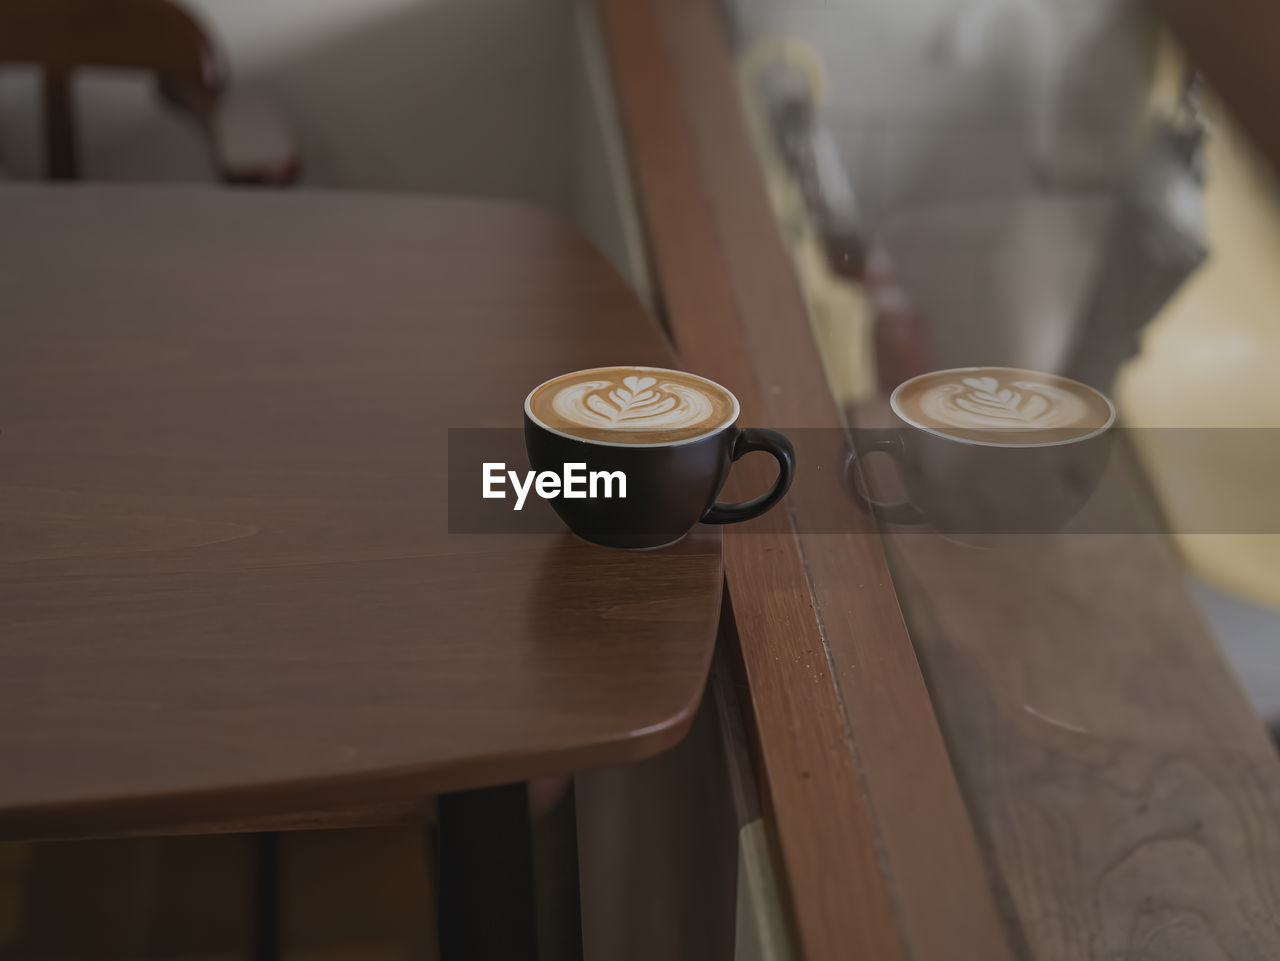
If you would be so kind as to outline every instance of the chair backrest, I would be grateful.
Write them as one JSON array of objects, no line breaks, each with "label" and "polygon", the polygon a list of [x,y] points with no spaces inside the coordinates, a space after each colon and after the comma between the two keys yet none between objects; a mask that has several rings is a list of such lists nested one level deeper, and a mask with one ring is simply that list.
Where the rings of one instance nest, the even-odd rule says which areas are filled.
[{"label": "chair backrest", "polygon": [[87,67],[138,70],[156,75],[162,84],[215,97],[225,82],[225,70],[219,53],[197,21],[186,11],[169,0],[0,0],[0,64],[33,65],[43,70],[46,170],[54,179],[75,179],[77,164],[70,77],[77,68]]}]

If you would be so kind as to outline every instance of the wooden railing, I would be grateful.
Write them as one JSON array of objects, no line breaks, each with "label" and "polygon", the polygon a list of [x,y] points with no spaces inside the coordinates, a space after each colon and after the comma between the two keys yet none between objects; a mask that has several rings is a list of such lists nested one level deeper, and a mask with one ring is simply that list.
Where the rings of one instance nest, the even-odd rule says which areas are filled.
[{"label": "wooden railing", "polygon": [[[728,588],[737,624],[770,813],[801,947],[808,961],[954,961],[1011,959],[975,839],[905,627],[878,537],[836,486],[827,492],[799,486],[788,499],[789,519],[782,530],[725,534],[724,546]],[[740,112],[732,62],[712,0],[601,0],[605,37],[667,319],[685,365],[733,387],[741,399],[743,424],[840,430],[842,422],[813,342],[800,290],[776,230]],[[734,474],[744,489],[763,490],[770,481],[766,466],[745,461]],[[850,531],[845,534],[796,533],[823,529]]]}]

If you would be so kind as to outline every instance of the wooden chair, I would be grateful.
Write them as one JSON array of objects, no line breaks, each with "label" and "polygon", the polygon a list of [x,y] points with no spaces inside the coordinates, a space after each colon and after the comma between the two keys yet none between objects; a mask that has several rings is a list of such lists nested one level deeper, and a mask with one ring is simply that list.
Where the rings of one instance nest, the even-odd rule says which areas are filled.
[{"label": "wooden chair", "polygon": [[78,68],[104,68],[140,71],[154,75],[163,100],[194,119],[209,142],[218,175],[226,183],[283,186],[295,181],[301,163],[292,135],[264,106],[226,96],[227,73],[221,55],[197,21],[185,10],[170,0],[0,0],[0,65],[27,65],[39,68],[43,76],[45,159],[47,177],[54,179],[77,179],[79,169],[71,79]]}]

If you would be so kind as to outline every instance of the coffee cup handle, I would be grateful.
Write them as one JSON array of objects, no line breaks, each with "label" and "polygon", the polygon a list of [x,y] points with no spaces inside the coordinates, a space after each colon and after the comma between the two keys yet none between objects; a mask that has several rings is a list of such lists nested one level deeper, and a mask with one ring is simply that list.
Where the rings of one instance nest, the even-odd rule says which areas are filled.
[{"label": "coffee cup handle", "polygon": [[862,470],[862,459],[876,452],[886,453],[892,460],[901,472],[903,464],[900,456],[903,452],[901,440],[894,430],[879,431],[861,428],[858,432],[860,439],[867,440],[861,453],[854,447],[846,458],[844,475],[849,492],[863,507],[883,522],[912,526],[925,524],[927,520],[923,512],[907,499],[893,504],[877,500],[868,493],[866,480]]},{"label": "coffee cup handle", "polygon": [[750,451],[763,451],[772,455],[778,463],[779,476],[770,490],[748,501],[737,503],[715,502],[702,518],[702,522],[712,524],[725,524],[741,522],[757,517],[770,509],[786,494],[792,482],[795,468],[794,450],[790,441],[780,433],[766,429],[742,429],[736,437],[731,455],[732,460],[736,461]]}]

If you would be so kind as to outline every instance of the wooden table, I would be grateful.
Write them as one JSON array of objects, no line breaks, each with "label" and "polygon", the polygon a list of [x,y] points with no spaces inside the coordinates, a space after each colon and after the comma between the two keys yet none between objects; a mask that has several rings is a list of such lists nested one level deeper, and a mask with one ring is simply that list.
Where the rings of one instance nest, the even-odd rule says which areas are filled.
[{"label": "wooden table", "polygon": [[722,591],[719,534],[703,531],[662,552],[596,549],[566,535],[449,535],[445,494],[448,427],[518,427],[524,393],[554,373],[605,363],[673,364],[669,344],[616,274],[574,231],[547,215],[510,204],[383,195],[265,194],[208,190],[33,187],[0,190],[0,838],[198,831],[231,824],[312,823],[353,807],[409,815],[432,794],[646,757],[673,745],[687,729],[705,685]]}]

